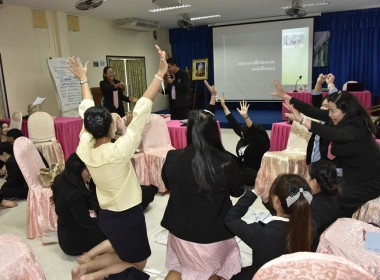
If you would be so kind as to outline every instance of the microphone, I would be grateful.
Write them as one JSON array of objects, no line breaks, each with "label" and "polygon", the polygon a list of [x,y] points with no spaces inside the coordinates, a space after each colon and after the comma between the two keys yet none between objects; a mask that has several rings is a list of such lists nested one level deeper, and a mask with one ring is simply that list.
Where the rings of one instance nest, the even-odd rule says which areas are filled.
[{"label": "microphone", "polygon": [[292,92],[297,92],[297,83],[300,82],[298,81],[302,79],[302,75],[300,75],[296,82],[295,86],[295,90]]}]

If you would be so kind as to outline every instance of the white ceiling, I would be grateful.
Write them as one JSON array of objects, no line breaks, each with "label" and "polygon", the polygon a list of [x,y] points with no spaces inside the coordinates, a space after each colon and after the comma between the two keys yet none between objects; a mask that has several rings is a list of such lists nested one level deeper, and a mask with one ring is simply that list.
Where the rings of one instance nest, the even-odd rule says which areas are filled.
[{"label": "white ceiling", "polygon": [[[217,23],[272,17],[285,16],[285,11],[279,7],[291,4],[291,0],[182,0],[182,4],[191,4],[193,7],[172,11],[157,13],[147,13],[149,9],[159,8],[149,0],[105,0],[101,6],[92,10],[84,11],[75,10],[75,4],[78,0],[5,0],[5,5],[18,5],[43,10],[57,10],[66,12],[75,15],[85,15],[104,19],[113,20],[124,18],[136,18],[156,22],[163,28],[177,28],[177,20],[182,18],[182,14],[188,13],[190,17],[203,16],[214,14],[221,14],[221,18],[196,21],[193,22],[195,26]],[[309,14],[314,13],[321,13],[360,9],[367,9],[380,7],[380,0],[326,0],[331,4],[324,6],[306,7]],[[304,4],[320,2],[325,2],[322,0],[303,0]]]}]

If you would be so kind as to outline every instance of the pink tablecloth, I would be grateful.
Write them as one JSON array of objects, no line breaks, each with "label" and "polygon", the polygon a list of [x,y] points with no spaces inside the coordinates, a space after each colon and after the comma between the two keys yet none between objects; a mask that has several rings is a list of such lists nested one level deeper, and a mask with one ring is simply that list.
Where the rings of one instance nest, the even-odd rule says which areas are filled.
[{"label": "pink tablecloth", "polygon": [[378,280],[380,279],[380,255],[378,254],[364,249],[363,230],[380,233],[380,228],[374,226],[358,220],[346,218],[341,218],[334,223],[321,235],[319,244],[317,250],[318,253],[322,253],[342,256],[359,265],[371,274]]},{"label": "pink tablecloth", "polygon": [[[61,145],[64,153],[65,160],[74,152],[75,152],[77,147],[79,143],[79,133],[81,129],[83,124],[83,120],[78,117],[56,117],[54,120],[56,138]],[[28,138],[28,131],[27,120],[23,120],[21,130],[24,136]],[[3,121],[7,122],[9,125],[10,119],[4,119]]]},{"label": "pink tablecloth", "polygon": [[[365,108],[367,108],[372,106],[371,96],[371,92],[366,90],[365,91],[355,92],[349,92],[352,94],[356,96],[361,102]],[[287,92],[287,94],[309,104],[312,104],[312,100],[311,93],[309,92],[300,93],[296,92]],[[282,118],[285,119],[284,114],[288,112],[289,112],[283,105],[282,108]],[[327,95],[328,93],[323,91],[322,95],[323,97]]]},{"label": "pink tablecloth", "polygon": [[270,150],[268,151],[281,151],[285,149],[287,145],[287,143],[291,128],[291,124],[287,122],[280,122],[278,123],[273,123],[272,126],[270,141]]},{"label": "pink tablecloth", "polygon": [[[183,124],[178,120],[171,120],[166,122],[166,123],[168,127],[170,137],[172,145],[175,149],[181,149],[186,147],[187,145],[187,138],[186,134],[187,128],[186,126],[180,126]],[[217,122],[220,134],[221,135],[219,120]]]}]

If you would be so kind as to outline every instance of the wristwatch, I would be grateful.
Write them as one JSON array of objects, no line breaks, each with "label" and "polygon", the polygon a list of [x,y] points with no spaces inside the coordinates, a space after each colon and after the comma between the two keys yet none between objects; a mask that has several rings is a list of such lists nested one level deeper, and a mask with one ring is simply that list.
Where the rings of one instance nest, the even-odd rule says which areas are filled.
[{"label": "wristwatch", "polygon": [[88,82],[87,80],[80,80],[80,84],[84,84]]}]

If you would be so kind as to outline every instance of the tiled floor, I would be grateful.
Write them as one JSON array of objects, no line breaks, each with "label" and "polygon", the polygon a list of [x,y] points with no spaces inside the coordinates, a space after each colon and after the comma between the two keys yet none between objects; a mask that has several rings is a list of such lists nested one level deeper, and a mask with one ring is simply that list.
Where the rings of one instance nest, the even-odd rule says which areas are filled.
[{"label": "tiled floor", "polygon": [[[11,209],[2,209],[0,212],[0,234],[12,234],[23,238],[31,247],[35,253],[38,260],[46,276],[46,280],[62,280],[71,279],[71,269],[76,265],[76,257],[72,257],[67,255],[62,252],[58,244],[53,244],[44,246],[40,239],[30,240],[26,238],[26,201],[18,201],[19,206]],[[148,233],[152,254],[148,261],[145,271],[152,275],[150,279],[164,279],[167,272],[165,265],[166,246],[155,242],[155,236],[163,230],[160,224],[167,202],[169,195],[156,195],[155,199],[149,206],[145,213]],[[222,129],[222,138],[225,148],[230,152],[235,153],[235,148],[238,138],[231,129]],[[250,252],[241,241],[239,242],[242,252],[243,264],[251,262],[249,254]],[[259,200],[252,206],[261,217],[267,215]],[[237,200],[233,199],[234,203]]]}]

